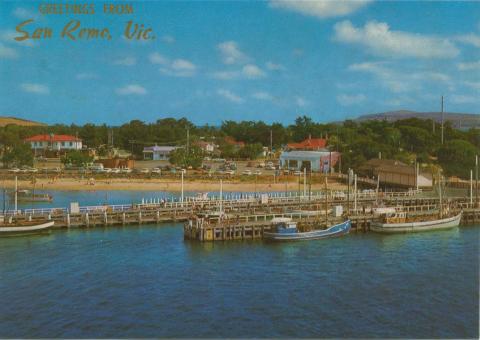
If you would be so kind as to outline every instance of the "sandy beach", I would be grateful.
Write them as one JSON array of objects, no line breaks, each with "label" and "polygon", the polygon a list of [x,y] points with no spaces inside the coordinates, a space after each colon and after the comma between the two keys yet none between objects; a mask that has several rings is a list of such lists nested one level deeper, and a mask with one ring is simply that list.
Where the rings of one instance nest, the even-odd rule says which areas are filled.
[{"label": "sandy beach", "polygon": [[[75,191],[92,190],[132,190],[179,192],[181,191],[181,183],[179,180],[153,179],[127,179],[123,178],[94,180],[69,178],[59,178],[55,180],[41,178],[37,178],[35,185],[29,180],[18,180],[18,188],[23,189],[50,190],[71,190]],[[257,184],[249,182],[230,180],[223,180],[223,190],[233,192],[250,192],[291,191],[295,191],[299,190],[298,182],[264,183],[258,182]],[[193,181],[184,181],[184,191],[210,192],[219,191],[220,186],[218,181],[197,180]],[[14,188],[15,183],[14,180],[4,180],[5,188]],[[336,183],[330,183],[328,189],[341,189],[343,185]],[[317,190],[325,188],[323,184],[316,183],[312,185],[312,190]],[[303,190],[303,183],[300,188]]]}]

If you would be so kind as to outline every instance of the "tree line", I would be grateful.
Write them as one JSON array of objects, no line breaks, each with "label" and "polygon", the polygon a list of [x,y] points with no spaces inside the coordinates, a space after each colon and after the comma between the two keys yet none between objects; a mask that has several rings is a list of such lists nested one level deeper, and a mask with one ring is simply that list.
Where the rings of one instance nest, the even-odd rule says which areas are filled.
[{"label": "tree line", "polygon": [[[145,146],[158,145],[186,145],[188,136],[189,144],[193,145],[201,137],[205,140],[213,141],[221,146],[222,156],[230,158],[252,158],[265,146],[276,150],[290,142],[299,142],[311,136],[312,138],[327,137],[330,150],[342,152],[342,168],[358,168],[368,160],[377,157],[381,152],[382,158],[396,159],[411,165],[415,160],[422,163],[440,165],[447,175],[454,175],[466,178],[475,164],[475,155],[480,153],[480,129],[472,129],[465,131],[456,129],[447,121],[444,125],[444,144],[441,143],[441,125],[429,119],[410,118],[393,122],[382,120],[360,121],[347,120],[342,123],[319,123],[306,116],[295,118],[294,124],[286,125],[279,123],[268,124],[262,121],[225,121],[219,126],[197,126],[187,119],[164,118],[152,123],[134,120],[119,126],[96,125],[92,124],[78,125],[25,126],[9,125],[0,128],[0,141],[4,166],[19,163],[31,163],[31,157],[26,155],[28,149],[22,140],[36,134],[64,134],[75,135],[82,139],[84,144],[90,148],[95,148],[101,153],[108,148],[112,141],[114,146],[127,150],[140,157]],[[226,136],[245,143],[245,148],[236,150],[223,141]],[[184,160],[189,155],[178,155]]]}]

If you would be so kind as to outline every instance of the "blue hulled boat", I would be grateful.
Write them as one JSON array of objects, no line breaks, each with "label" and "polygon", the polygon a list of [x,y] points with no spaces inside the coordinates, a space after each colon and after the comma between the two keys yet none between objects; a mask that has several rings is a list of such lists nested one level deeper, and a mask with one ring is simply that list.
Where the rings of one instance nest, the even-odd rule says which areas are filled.
[{"label": "blue hulled boat", "polygon": [[349,220],[339,224],[334,225],[324,230],[317,230],[306,232],[299,232],[297,228],[297,223],[288,219],[277,219],[272,221],[274,224],[274,228],[275,232],[264,232],[264,239],[275,241],[284,241],[307,240],[320,239],[345,235],[350,231],[351,225],[351,221]]}]

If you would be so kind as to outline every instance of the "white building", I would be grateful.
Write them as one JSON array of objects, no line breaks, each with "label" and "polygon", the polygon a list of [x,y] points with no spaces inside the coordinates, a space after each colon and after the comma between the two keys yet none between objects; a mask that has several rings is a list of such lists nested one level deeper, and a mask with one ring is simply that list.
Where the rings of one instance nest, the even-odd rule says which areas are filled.
[{"label": "white building", "polygon": [[145,161],[146,160],[169,160],[170,153],[178,148],[179,147],[173,146],[159,146],[155,145],[150,147],[145,147],[143,151]]},{"label": "white building", "polygon": [[25,139],[25,142],[30,144],[31,148],[36,151],[39,150],[66,151],[71,150],[82,150],[82,140],[77,137],[68,135],[43,134],[41,135],[36,135]]}]

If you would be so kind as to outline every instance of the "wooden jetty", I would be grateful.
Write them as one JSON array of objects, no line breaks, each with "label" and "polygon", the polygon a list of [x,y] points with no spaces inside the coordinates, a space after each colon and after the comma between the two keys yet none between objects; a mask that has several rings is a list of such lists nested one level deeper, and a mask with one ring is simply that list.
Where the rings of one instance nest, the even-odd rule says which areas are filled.
[{"label": "wooden jetty", "polygon": [[[325,222],[325,209],[340,205],[343,207],[344,217],[348,216],[352,223],[353,230],[368,231],[370,223],[375,218],[372,208],[381,203],[386,207],[400,207],[407,212],[417,214],[438,209],[439,199],[434,197],[420,196],[420,192],[380,193],[371,192],[352,194],[331,191],[326,194],[321,192],[306,196],[296,195],[280,195],[276,194],[256,196],[237,195],[226,199],[205,199],[187,198],[182,202],[170,202],[153,199],[138,204],[120,205],[110,205],[79,207],[76,211],[68,208],[28,209],[8,212],[4,215],[4,221],[31,221],[48,219],[55,221],[55,228],[98,227],[118,225],[136,225],[167,222],[186,221],[199,213],[215,212],[221,210],[232,218],[228,223],[210,220],[208,225],[203,225],[203,231],[199,231],[200,226],[194,224],[185,230],[185,238],[206,241],[207,240],[253,239],[262,237],[264,231],[272,227],[270,220],[276,217],[289,217],[300,222],[306,228],[313,228]],[[462,224],[475,224],[480,222],[480,204],[471,203],[466,197],[449,198],[449,205],[458,211],[464,210]],[[308,216],[312,211],[320,212],[314,216]],[[335,219],[329,215],[328,220],[333,223]]]}]

